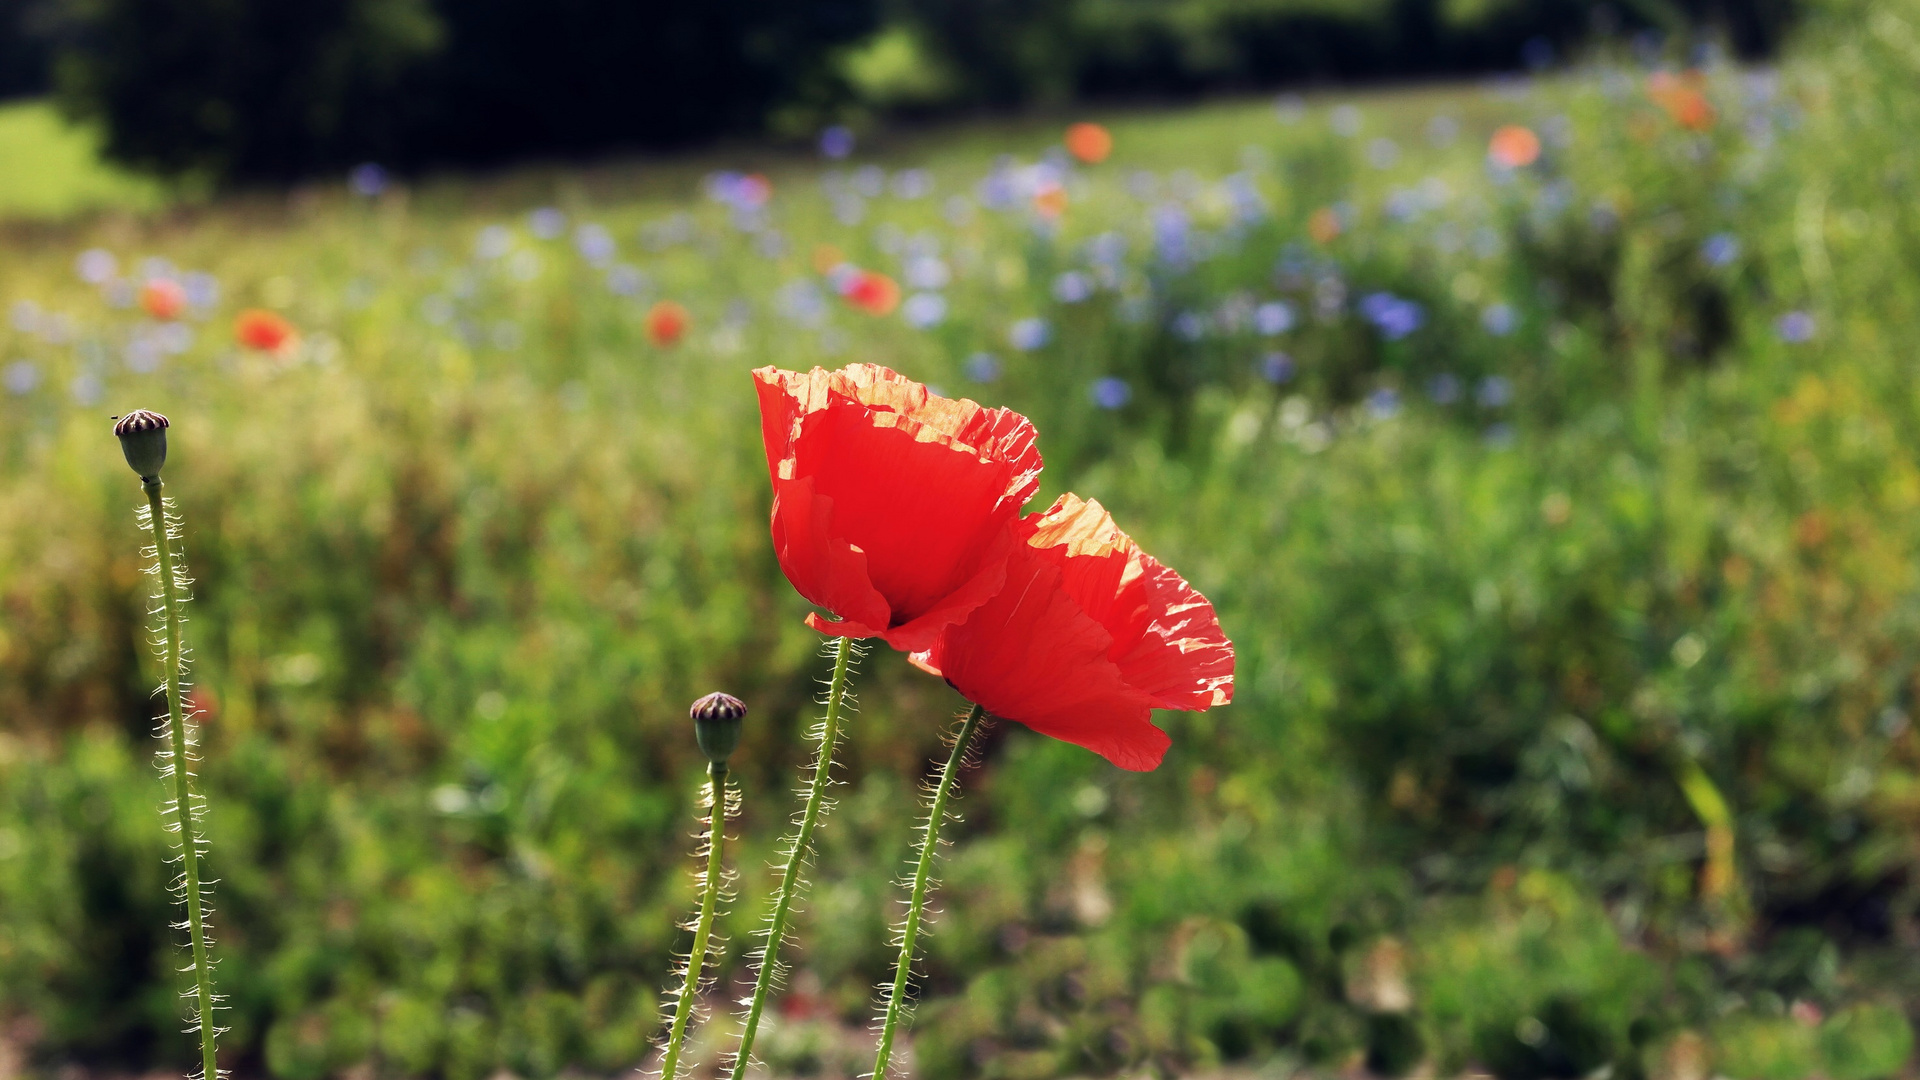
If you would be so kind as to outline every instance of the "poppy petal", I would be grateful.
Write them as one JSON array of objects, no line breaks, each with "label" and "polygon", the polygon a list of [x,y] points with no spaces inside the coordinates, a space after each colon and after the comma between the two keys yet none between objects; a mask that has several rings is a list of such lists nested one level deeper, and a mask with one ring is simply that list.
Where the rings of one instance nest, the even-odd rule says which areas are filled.
[{"label": "poppy petal", "polygon": [[1234,655],[1211,604],[1175,572],[1139,548],[1115,523],[1101,504],[1067,492],[1044,514],[1035,516],[1031,546],[1064,548],[1064,586],[1093,617],[1103,622],[1115,639],[1109,658],[1121,668],[1128,683],[1150,696],[1158,708],[1203,709],[1231,702]]},{"label": "poppy petal", "polygon": [[1037,488],[1041,461],[1031,424],[1017,413],[932,394],[922,385],[875,365],[855,365],[840,371],[799,373],[766,368],[754,372],[761,406],[763,436],[775,493],[774,540],[782,567],[801,595],[834,613],[838,622],[815,618],[809,623],[826,633],[882,638],[906,651],[928,647],[944,627],[963,618],[1000,587],[1007,528]]},{"label": "poppy petal", "polygon": [[1143,770],[1158,766],[1169,744],[1168,736],[1150,722],[1153,707],[1199,710],[1231,701],[1233,651],[1209,602],[1170,569],[1142,552],[1098,503],[1067,494],[1043,514],[1030,515],[1008,530],[1018,544],[1006,560],[1006,581],[1001,591],[911,660],[993,714],[1094,751],[1123,768]]},{"label": "poppy petal", "polygon": [[1157,765],[1167,746],[1166,736],[1150,723],[1150,699],[1124,682],[1120,669],[1105,658],[1113,643],[1111,635],[1063,589],[1063,569],[1047,550],[1024,545],[1007,560],[1006,586],[963,624],[947,630],[935,650],[910,657],[917,666],[939,675],[994,716],[1026,724],[1037,731],[1087,748],[1126,768],[1147,769]]},{"label": "poppy petal", "polygon": [[885,627],[890,617],[887,601],[870,585],[864,551],[834,536],[827,524],[832,508],[831,500],[814,497],[814,478],[808,477],[776,490],[772,514],[771,531],[777,557],[803,596],[813,603],[842,615],[854,624]]}]

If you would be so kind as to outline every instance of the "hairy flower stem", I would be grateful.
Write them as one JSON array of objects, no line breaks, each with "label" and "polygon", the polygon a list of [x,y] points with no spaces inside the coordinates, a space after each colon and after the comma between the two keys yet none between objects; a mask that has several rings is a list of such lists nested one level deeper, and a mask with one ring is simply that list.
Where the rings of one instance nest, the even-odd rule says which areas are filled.
[{"label": "hairy flower stem", "polygon": [[727,811],[726,781],[728,769],[725,763],[715,762],[709,765],[709,802],[707,859],[700,910],[694,928],[694,936],[684,982],[678,999],[662,1065],[662,1080],[675,1080],[686,1029],[700,985],[723,876],[723,852]]},{"label": "hairy flower stem", "polygon": [[919,926],[929,891],[930,872],[939,841],[939,833],[957,774],[963,766],[971,742],[983,722],[985,710],[976,703],[965,718],[934,789],[921,843],[905,920],[902,929],[894,979],[887,1000],[872,1077],[876,1080],[885,1080],[891,1057],[894,1039],[910,978]]},{"label": "hairy flower stem", "polygon": [[778,957],[806,860],[810,857],[814,832],[828,802],[825,793],[831,782],[832,759],[839,737],[851,661],[858,647],[848,637],[836,639],[834,668],[827,695],[825,716],[819,731],[819,743],[805,805],[781,875],[781,882],[767,928],[767,938],[743,1023],[741,1039],[730,1074],[730,1080],[742,1080],[751,1059],[751,1053],[766,1000],[780,967]]},{"label": "hairy flower stem", "polygon": [[195,979],[195,999],[202,1056],[202,1080],[218,1080],[211,963],[207,943],[199,860],[204,841],[195,828],[198,816],[191,786],[191,749],[187,734],[180,679],[184,665],[180,610],[184,603],[176,577],[162,482],[155,476],[143,479],[143,489],[147,497],[161,592],[165,642],[164,666],[175,812],[181,837],[183,886]]}]

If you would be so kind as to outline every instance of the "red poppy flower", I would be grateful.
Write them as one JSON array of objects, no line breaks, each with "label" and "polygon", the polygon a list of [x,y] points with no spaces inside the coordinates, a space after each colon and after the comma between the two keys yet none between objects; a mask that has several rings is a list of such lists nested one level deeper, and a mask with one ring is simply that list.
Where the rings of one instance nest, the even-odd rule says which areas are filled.
[{"label": "red poppy flower", "polygon": [[1692,131],[1706,131],[1712,128],[1717,118],[1717,112],[1704,94],[1705,76],[1695,69],[1678,76],[1668,72],[1656,72],[1648,78],[1647,95],[1679,125]]},{"label": "red poppy flower", "polygon": [[1063,215],[1068,205],[1068,195],[1065,187],[1057,183],[1048,183],[1041,186],[1033,197],[1033,204],[1036,214],[1047,221],[1055,221]]},{"label": "red poppy flower", "polygon": [[756,207],[763,205],[769,200],[772,192],[772,184],[766,176],[756,173],[742,176],[735,186],[736,197],[740,203]]},{"label": "red poppy flower", "polygon": [[1488,155],[1496,164],[1509,169],[1518,169],[1530,165],[1538,159],[1541,151],[1541,144],[1537,135],[1530,129],[1521,125],[1506,125],[1497,129],[1490,139]]},{"label": "red poppy flower", "polygon": [[861,271],[849,283],[844,294],[849,303],[871,315],[883,316],[892,312],[899,303],[901,292],[899,285],[887,275],[869,271]]},{"label": "red poppy flower", "polygon": [[1003,588],[963,622],[946,629],[930,649],[912,655],[913,663],[948,680],[960,693],[997,717],[1020,722],[1043,734],[1091,749],[1122,768],[1141,772],[1158,766],[1171,740],[1150,721],[1152,708],[1199,710],[1231,702],[1234,654],[1210,603],[1176,573],[1139,549],[1099,504],[1066,493],[1046,513],[1030,515],[1013,527],[1017,544],[1007,563]]},{"label": "red poppy flower", "polygon": [[678,343],[691,325],[691,315],[684,306],[674,301],[664,300],[654,304],[647,312],[644,320],[645,332],[650,342],[658,347],[667,348]]},{"label": "red poppy flower", "polygon": [[754,371],[773,490],[772,537],[781,567],[798,592],[841,620],[833,623],[812,614],[808,623],[825,634],[881,638],[902,651],[928,648],[941,629],[964,618],[1000,589],[1019,511],[1037,489],[1042,465],[1032,425],[1018,413],[934,395],[924,386],[883,367],[862,364],[835,371],[792,372],[768,367]]},{"label": "red poppy flower", "polygon": [[1343,231],[1339,213],[1330,207],[1320,207],[1310,215],[1307,227],[1310,237],[1317,243],[1323,245],[1331,243]]},{"label": "red poppy flower", "polygon": [[172,278],[158,277],[148,280],[141,290],[140,301],[143,309],[154,318],[162,320],[172,320],[178,318],[186,306],[187,299],[184,287]]},{"label": "red poppy flower", "polygon": [[1113,144],[1112,136],[1104,126],[1089,122],[1071,124],[1066,130],[1064,141],[1066,149],[1077,159],[1088,164],[1096,164],[1105,160],[1111,152]]},{"label": "red poppy flower", "polygon": [[244,347],[265,352],[281,352],[290,348],[297,340],[297,331],[289,321],[273,311],[262,309],[247,309],[237,316],[234,328],[235,340]]}]

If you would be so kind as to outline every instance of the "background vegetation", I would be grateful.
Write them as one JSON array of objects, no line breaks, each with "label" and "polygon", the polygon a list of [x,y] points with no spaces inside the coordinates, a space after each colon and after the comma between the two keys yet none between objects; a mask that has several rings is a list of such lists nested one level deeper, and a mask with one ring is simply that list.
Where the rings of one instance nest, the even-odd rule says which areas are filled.
[{"label": "background vegetation", "polygon": [[606,0],[0,0],[0,96],[59,88],[65,109],[100,124],[108,152],[121,163],[221,182],[277,181],[332,172],[369,160],[408,170],[681,146],[737,133],[805,137],[827,123],[1101,98],[1133,101],[1361,76],[1422,77],[1546,65],[1596,39],[1635,37],[1646,50],[1704,31],[1750,58],[1770,53],[1794,18],[1794,0],[1413,0],[820,0],[699,4]]},{"label": "background vegetation", "polygon": [[[170,413],[188,560],[202,584],[193,610],[232,1068],[280,1077],[616,1073],[642,1060],[690,886],[685,855],[697,781],[685,702],[724,687],[754,706],[740,777],[749,795],[724,977],[738,980],[823,663],[767,547],[765,483],[747,369],[871,360],[1034,417],[1047,442],[1047,490],[1090,494],[1214,599],[1240,650],[1239,697],[1230,709],[1166,717],[1175,747],[1161,771],[1124,775],[1078,749],[1002,728],[967,790],[914,1036],[919,1075],[1003,1078],[1248,1066],[1573,1076],[1886,1077],[1911,1068],[1920,739],[1911,723],[1920,606],[1915,341],[1920,4],[1828,8],[1779,70],[1657,71],[1622,59],[1570,77],[1415,93],[1112,115],[1114,159],[1081,167],[1058,151],[1056,126],[987,125],[902,137],[844,165],[740,151],[771,187],[693,160],[385,187],[376,180],[5,231],[0,389],[0,1011],[32,1067],[158,1068],[182,1060],[151,752],[134,490],[104,417],[138,403]],[[955,697],[890,654],[866,661],[842,804],[827,828],[793,990],[763,1047],[781,1072],[852,1075],[913,798]],[[237,350],[226,327],[252,305],[286,312],[303,335],[283,356]],[[880,318],[836,294],[854,266],[895,276],[908,299]],[[644,314],[657,298],[687,304],[695,329],[677,348],[649,343]],[[1490,165],[1487,137],[1508,122],[1541,134],[1538,162]],[[138,290],[154,277],[179,281],[191,305],[177,322],[143,315]]]}]

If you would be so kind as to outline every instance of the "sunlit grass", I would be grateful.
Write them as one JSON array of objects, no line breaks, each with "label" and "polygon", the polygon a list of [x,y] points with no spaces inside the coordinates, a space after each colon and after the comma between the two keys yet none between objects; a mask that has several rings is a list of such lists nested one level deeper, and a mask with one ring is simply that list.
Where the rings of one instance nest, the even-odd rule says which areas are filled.
[{"label": "sunlit grass", "polygon": [[100,208],[152,209],[167,201],[164,185],[102,161],[97,132],[65,119],[51,103],[34,100],[0,104],[0,218],[57,219]]}]

